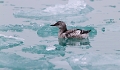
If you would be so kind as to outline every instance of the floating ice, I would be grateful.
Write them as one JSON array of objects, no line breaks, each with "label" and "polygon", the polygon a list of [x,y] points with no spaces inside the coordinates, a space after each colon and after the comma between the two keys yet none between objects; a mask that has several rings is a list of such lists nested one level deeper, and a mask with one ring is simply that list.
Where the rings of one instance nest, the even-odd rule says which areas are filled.
[{"label": "floating ice", "polygon": [[16,37],[3,35],[4,34],[0,34],[0,51],[2,49],[6,49],[11,48],[17,46],[19,46],[23,44],[23,41],[24,39]]},{"label": "floating ice", "polygon": [[69,0],[68,4],[64,5],[56,5],[53,7],[49,7],[44,10],[46,12],[48,12],[54,14],[65,13],[70,14],[71,13],[75,13],[82,10],[80,9],[84,9],[86,6],[86,4],[84,0]]},{"label": "floating ice", "polygon": [[25,40],[22,38],[15,37],[11,36],[8,36],[1,34],[0,33],[0,38],[2,36],[6,38],[11,38],[19,40]]}]

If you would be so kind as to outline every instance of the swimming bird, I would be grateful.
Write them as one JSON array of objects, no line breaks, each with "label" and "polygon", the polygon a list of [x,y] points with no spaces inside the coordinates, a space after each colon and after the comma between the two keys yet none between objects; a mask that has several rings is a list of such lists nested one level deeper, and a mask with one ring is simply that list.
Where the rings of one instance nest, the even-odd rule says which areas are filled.
[{"label": "swimming bird", "polygon": [[67,28],[65,22],[61,21],[57,21],[55,24],[49,25],[52,26],[57,26],[59,28],[58,37],[59,38],[76,38],[83,39],[88,38],[89,34],[89,32],[92,30],[88,30],[76,29],[67,30]]}]

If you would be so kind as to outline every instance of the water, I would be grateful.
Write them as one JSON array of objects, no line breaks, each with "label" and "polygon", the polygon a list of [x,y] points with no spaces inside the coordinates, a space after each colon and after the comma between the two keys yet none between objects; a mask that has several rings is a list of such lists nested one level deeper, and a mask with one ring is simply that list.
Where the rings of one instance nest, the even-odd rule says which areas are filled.
[{"label": "water", "polygon": [[[119,44],[120,38],[120,24],[119,26],[120,20],[120,9],[119,11],[120,1],[118,0],[85,0],[87,1],[81,0],[48,0],[50,1],[44,0],[45,1],[37,0],[32,1],[28,0],[0,0],[0,54],[0,70],[119,70],[120,68],[120,42]],[[58,29],[55,27],[49,27],[51,26],[49,25],[54,23],[59,20],[63,20],[62,21],[66,22],[68,29],[75,28],[81,28],[86,30],[90,29],[92,30],[90,34],[89,40],[90,44],[83,44],[83,41],[79,42],[68,41],[71,43],[67,44],[64,41],[61,46],[61,44],[58,40],[57,35]],[[84,42],[86,41],[85,39]]]}]

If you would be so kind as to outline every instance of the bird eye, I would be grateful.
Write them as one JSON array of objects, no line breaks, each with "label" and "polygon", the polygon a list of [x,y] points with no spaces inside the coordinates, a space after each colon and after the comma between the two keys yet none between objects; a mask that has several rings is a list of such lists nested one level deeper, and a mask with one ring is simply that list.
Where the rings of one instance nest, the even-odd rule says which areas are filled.
[{"label": "bird eye", "polygon": [[59,25],[59,23],[56,23],[56,25]]}]

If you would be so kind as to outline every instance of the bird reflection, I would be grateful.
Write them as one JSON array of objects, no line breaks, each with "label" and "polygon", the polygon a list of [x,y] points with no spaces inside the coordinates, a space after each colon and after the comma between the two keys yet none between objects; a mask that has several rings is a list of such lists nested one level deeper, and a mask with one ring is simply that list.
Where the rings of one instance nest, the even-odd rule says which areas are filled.
[{"label": "bird reflection", "polygon": [[91,46],[88,38],[82,39],[70,38],[67,39],[63,38],[58,38],[59,44],[59,45],[64,46],[68,46],[66,45],[71,46],[79,46],[83,49],[89,49]]}]

